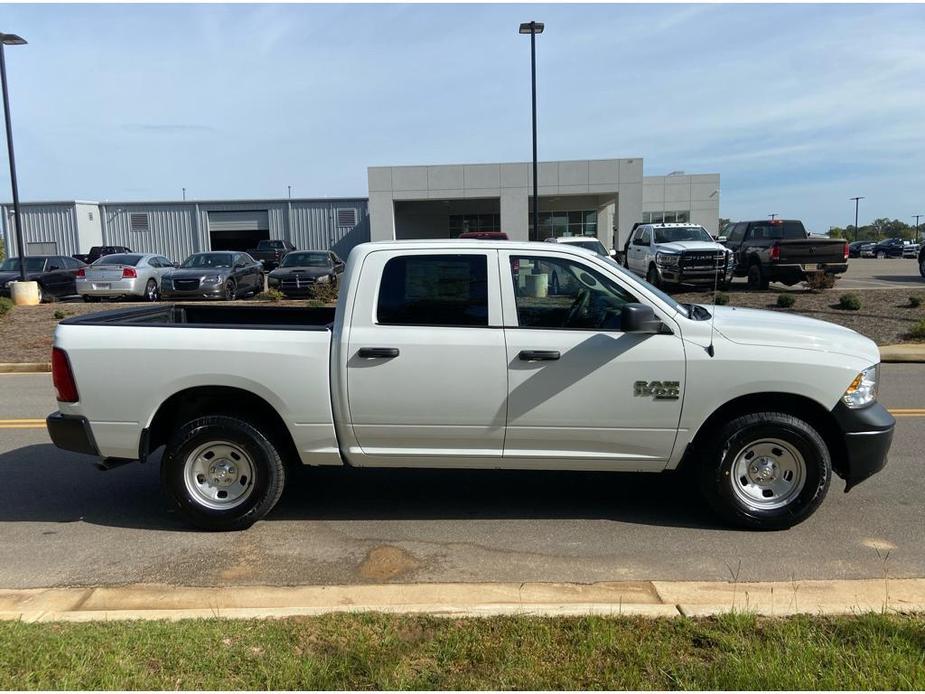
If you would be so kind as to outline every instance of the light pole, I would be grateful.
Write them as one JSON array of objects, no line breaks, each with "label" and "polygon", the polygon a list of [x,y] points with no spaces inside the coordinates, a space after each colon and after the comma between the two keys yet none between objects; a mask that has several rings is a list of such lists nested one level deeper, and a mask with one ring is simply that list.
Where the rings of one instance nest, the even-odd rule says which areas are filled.
[{"label": "light pole", "polygon": [[290,185],[287,186],[288,190],[288,198],[291,199],[291,192],[292,186]]},{"label": "light pole", "polygon": [[915,219],[915,240],[917,244],[920,240],[919,235],[919,221],[920,217],[925,216],[921,214],[915,214],[917,215],[912,215]]},{"label": "light pole", "polygon": [[780,213],[771,213],[770,215],[769,213],[770,220],[773,222],[779,214]]},{"label": "light pole", "polygon": [[17,247],[20,260],[20,280],[26,282],[25,265],[25,251],[21,226],[21,213],[19,200],[14,151],[5,61],[4,46],[26,45],[26,41],[17,35],[0,33],[0,81],[2,81],[2,91],[11,182],[14,212],[14,222],[16,231]]},{"label": "light pole", "polygon": [[182,200],[185,201],[186,199],[186,189],[184,186],[182,189]]},{"label": "light pole", "polygon": [[519,34],[529,34],[531,38],[531,70],[532,92],[532,121],[533,167],[533,214],[534,234],[538,240],[539,229],[538,208],[538,174],[537,151],[537,120],[536,97],[536,75],[535,42],[536,35],[544,32],[544,23],[533,21],[526,23],[520,23]]},{"label": "light pole", "polygon": [[857,242],[859,237],[858,218],[859,200],[865,198],[862,196],[859,196],[850,198],[851,200],[855,201],[856,205],[855,214],[855,242]]}]

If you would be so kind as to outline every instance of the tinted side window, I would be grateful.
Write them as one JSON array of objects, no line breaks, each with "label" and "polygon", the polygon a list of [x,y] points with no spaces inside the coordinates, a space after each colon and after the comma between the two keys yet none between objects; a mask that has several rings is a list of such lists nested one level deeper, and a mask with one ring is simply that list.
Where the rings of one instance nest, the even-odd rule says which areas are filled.
[{"label": "tinted side window", "polygon": [[743,223],[736,223],[731,229],[727,237],[727,242],[731,244],[736,244],[742,241],[744,237],[747,224]]},{"label": "tinted side window", "polygon": [[488,326],[487,259],[484,255],[447,255],[402,256],[393,258],[385,264],[379,291],[377,310],[378,324],[390,325]]}]

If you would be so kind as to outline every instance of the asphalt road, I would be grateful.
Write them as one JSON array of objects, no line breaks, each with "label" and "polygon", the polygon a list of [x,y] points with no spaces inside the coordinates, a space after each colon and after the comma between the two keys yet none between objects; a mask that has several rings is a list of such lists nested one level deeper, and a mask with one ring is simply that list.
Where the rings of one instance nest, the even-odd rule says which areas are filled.
[{"label": "asphalt road", "polygon": [[[848,289],[875,289],[906,288],[925,289],[925,279],[920,275],[917,260],[912,258],[898,259],[850,258],[848,265],[848,271],[840,276],[833,291],[840,291]],[[747,283],[746,278],[736,278],[734,283],[743,285]],[[772,288],[781,289],[786,286],[778,283],[772,283]],[[793,287],[801,290],[804,285],[798,284]]]},{"label": "asphalt road", "polygon": [[[212,535],[188,530],[159,493],[158,464],[130,465],[103,474],[93,467],[91,458],[54,449],[43,428],[0,428],[0,587],[12,588],[157,582],[190,585],[365,583],[383,581],[409,582],[671,580],[788,580],[793,579],[925,576],[925,482],[922,439],[925,417],[901,417],[887,469],[846,495],[837,479],[821,509],[807,522],[789,531],[761,533],[730,530],[718,525],[690,486],[671,475],[422,471],[304,470],[293,479],[275,512],[246,532]],[[0,419],[41,418],[56,407],[48,375],[4,375],[0,377]],[[925,365],[884,365],[881,399],[890,408],[924,407]]]}]

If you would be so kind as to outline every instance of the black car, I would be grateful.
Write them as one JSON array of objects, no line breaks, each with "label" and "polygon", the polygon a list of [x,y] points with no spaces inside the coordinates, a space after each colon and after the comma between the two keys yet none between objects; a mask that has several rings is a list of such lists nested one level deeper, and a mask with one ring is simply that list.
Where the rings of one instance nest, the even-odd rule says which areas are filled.
[{"label": "black car", "polygon": [[335,286],[344,270],[345,263],[335,253],[328,251],[295,251],[287,254],[283,259],[278,268],[268,275],[268,288],[277,289],[287,296],[306,296],[317,283],[330,283]]},{"label": "black car", "polygon": [[255,248],[246,251],[253,258],[262,263],[263,267],[268,271],[275,269],[280,263],[282,258],[288,253],[297,249],[291,242],[283,240],[260,240]]},{"label": "black car", "polygon": [[246,253],[234,251],[214,251],[194,254],[188,258],[175,270],[170,271],[163,275],[161,281],[161,296],[165,299],[184,299],[207,298],[233,300],[241,296],[257,294],[263,290],[264,273],[261,265]]},{"label": "black car", "polygon": [[849,244],[849,258],[856,258],[860,257],[861,249],[862,246],[868,243],[868,241],[856,241]]},{"label": "black car", "polygon": [[903,258],[903,252],[904,242],[902,238],[890,238],[879,242],[874,246],[873,253],[874,257],[879,258]]},{"label": "black car", "polygon": [[[66,256],[42,255],[44,256],[25,256],[26,280],[38,282],[39,301],[68,296],[77,295],[75,280],[77,273],[81,268],[85,268],[86,264],[76,259]],[[0,267],[0,295],[9,296],[11,291],[7,283],[20,279],[20,258],[5,259]]]}]

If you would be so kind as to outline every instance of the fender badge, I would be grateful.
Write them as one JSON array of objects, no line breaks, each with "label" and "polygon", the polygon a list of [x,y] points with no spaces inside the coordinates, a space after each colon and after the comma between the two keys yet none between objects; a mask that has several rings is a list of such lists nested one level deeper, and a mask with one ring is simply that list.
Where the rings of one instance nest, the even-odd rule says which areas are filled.
[{"label": "fender badge", "polygon": [[654,381],[650,382],[642,381],[636,381],[634,384],[634,396],[650,396],[657,400],[674,400],[679,399],[680,393],[680,381]]}]

